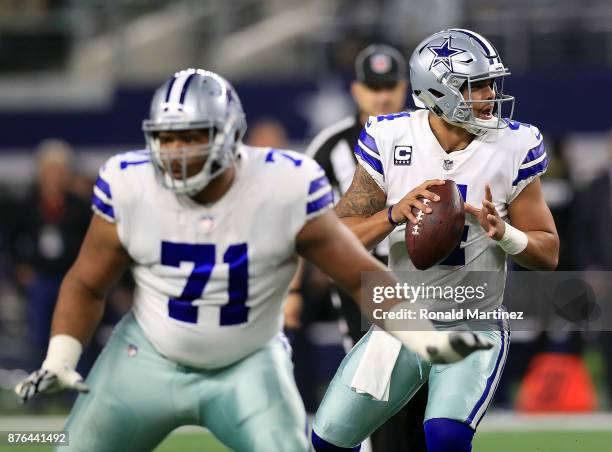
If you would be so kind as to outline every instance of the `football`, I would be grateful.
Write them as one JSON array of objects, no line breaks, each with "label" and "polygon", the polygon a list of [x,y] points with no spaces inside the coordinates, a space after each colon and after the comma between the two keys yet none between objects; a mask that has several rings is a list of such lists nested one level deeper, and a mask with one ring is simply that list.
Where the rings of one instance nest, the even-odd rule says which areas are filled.
[{"label": "football", "polygon": [[438,264],[448,257],[459,244],[463,233],[465,218],[464,201],[455,182],[451,180],[446,180],[444,185],[430,186],[428,190],[440,196],[440,200],[436,203],[426,199],[421,200],[433,209],[431,213],[427,214],[414,207],[412,211],[419,221],[417,224],[407,223],[405,233],[406,247],[411,260],[417,269],[424,270]]}]

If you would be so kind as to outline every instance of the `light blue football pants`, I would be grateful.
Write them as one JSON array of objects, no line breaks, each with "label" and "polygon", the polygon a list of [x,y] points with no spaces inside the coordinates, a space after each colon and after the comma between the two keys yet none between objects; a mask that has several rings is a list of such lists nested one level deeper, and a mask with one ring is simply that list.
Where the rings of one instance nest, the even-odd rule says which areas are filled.
[{"label": "light blue football pants", "polygon": [[305,409],[295,385],[289,349],[280,338],[275,338],[257,352],[226,368],[206,371],[180,365],[161,356],[147,339],[131,312],[118,324],[109,342],[96,362],[86,381],[90,388],[90,394],[80,394],[67,421],[70,446],[57,448],[59,452],[76,451],[90,452],[151,451],[175,428],[184,425],[198,425],[206,427],[222,442],[233,450],[241,452],[269,452],[306,451],[308,447]]},{"label": "light blue football pants", "polygon": [[440,418],[454,419],[467,424],[473,429],[477,427],[491,401],[504,367],[509,347],[509,332],[500,330],[480,332],[495,344],[491,350],[475,352],[462,361],[447,365],[432,365],[420,359],[414,352],[402,347],[391,375],[388,401],[378,401],[368,394],[356,392],[350,385],[371,335],[371,329],[344,359],[329,387],[315,417],[313,428],[319,437],[338,447],[351,448],[358,445],[389,418],[402,408],[425,382],[429,381],[429,392],[425,420]]}]

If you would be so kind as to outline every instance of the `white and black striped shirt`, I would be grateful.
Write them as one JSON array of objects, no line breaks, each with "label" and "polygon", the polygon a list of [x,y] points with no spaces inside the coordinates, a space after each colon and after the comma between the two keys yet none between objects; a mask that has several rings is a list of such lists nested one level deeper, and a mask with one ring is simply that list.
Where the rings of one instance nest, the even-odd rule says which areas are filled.
[{"label": "white and black striped shirt", "polygon": [[[317,134],[306,149],[306,154],[313,158],[324,170],[334,190],[334,198],[337,202],[350,186],[357,166],[357,160],[354,153],[354,149],[363,126],[360,122],[358,114],[343,119],[327,127]],[[384,259],[389,253],[386,239],[375,248],[375,256]]]}]

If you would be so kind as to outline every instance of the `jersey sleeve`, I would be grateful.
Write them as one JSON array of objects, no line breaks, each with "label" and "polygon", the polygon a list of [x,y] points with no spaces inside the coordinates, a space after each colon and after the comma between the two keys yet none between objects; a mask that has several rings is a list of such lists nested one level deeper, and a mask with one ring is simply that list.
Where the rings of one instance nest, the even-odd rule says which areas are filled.
[{"label": "jersey sleeve", "polygon": [[521,151],[518,156],[518,158],[515,162],[511,193],[508,203],[510,203],[520,194],[523,189],[537,177],[542,175],[547,171],[548,161],[543,138],[539,130],[535,126],[530,126],[526,132],[527,138],[521,146]]},{"label": "jersey sleeve", "polygon": [[137,167],[150,162],[147,155],[142,151],[135,151],[115,155],[107,160],[100,169],[95,183],[91,203],[93,212],[105,220],[116,225],[119,238],[127,246],[129,226],[131,219],[130,214],[133,210],[133,203],[137,201],[142,186],[141,179],[136,177],[132,170]]},{"label": "jersey sleeve", "polygon": [[385,177],[380,150],[381,148],[377,139],[377,117],[370,117],[361,132],[354,149],[354,152],[359,163],[368,173],[374,180],[379,187],[386,193],[385,184]]},{"label": "jersey sleeve", "polygon": [[120,209],[117,208],[117,195],[120,190],[117,183],[118,179],[115,167],[117,163],[115,157],[111,157],[108,161],[103,164],[99,171],[94,187],[91,202],[93,211],[98,215],[107,221],[113,223],[118,223],[121,216]]},{"label": "jersey sleeve", "polygon": [[294,198],[291,202],[291,206],[293,213],[293,234],[299,232],[307,222],[322,215],[333,207],[334,199],[332,187],[324,171],[318,163],[308,156],[296,154],[301,160],[300,167],[296,168],[294,172],[295,176],[292,184],[296,190]]}]

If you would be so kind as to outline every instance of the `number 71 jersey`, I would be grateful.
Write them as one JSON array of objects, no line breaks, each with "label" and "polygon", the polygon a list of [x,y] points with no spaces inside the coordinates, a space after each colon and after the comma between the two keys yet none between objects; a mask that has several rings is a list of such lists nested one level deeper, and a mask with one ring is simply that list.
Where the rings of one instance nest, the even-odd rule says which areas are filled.
[{"label": "number 71 jersey", "polygon": [[233,363],[257,350],[281,331],[283,322],[282,307],[289,283],[296,269],[295,238],[307,221],[323,213],[333,205],[331,188],[321,168],[311,158],[289,151],[245,147],[238,152],[235,178],[228,192],[219,200],[209,205],[196,204],[190,197],[175,194],[160,183],[147,153],[143,151],[120,154],[111,158],[102,168],[94,188],[93,208],[96,213],[116,225],[120,241],[134,261],[132,270],[136,283],[133,308],[135,316],[147,337],[161,354],[179,363],[199,368],[219,368]]},{"label": "number 71 jersey", "polygon": [[[355,152],[359,162],[387,195],[387,204],[391,205],[400,201],[408,192],[428,179],[451,179],[457,184],[465,201],[476,207],[481,207],[485,192],[485,184],[490,183],[495,207],[502,218],[507,219],[508,207],[526,186],[547,170],[547,159],[542,136],[536,127],[510,120],[508,128],[490,131],[474,140],[464,149],[448,153],[443,150],[432,131],[428,119],[428,110],[413,111],[369,118],[355,148]],[[493,240],[488,237],[475,218],[466,213],[466,222],[461,243],[449,257],[435,268],[436,280],[450,284],[460,284],[470,271],[497,271],[499,280],[497,286],[503,288],[506,265],[506,254]],[[405,226],[394,229],[389,238],[390,242],[389,266],[395,270],[416,271],[406,251],[404,236]],[[501,302],[501,297],[496,297],[495,303]]]}]

